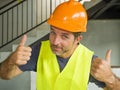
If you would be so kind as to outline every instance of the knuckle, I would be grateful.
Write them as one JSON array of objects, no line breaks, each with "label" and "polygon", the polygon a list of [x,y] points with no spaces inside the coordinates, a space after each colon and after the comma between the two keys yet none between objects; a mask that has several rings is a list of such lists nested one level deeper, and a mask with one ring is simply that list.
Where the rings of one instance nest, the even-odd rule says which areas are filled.
[{"label": "knuckle", "polygon": [[29,47],[27,48],[31,51],[32,50],[31,47]]},{"label": "knuckle", "polygon": [[31,52],[30,51],[28,55],[31,56]]},{"label": "knuckle", "polygon": [[16,65],[20,65],[20,64],[19,60],[16,60],[15,63]]},{"label": "knuckle", "polygon": [[28,46],[28,51],[31,52],[33,50],[29,47]]},{"label": "knuckle", "polygon": [[27,59],[27,61],[31,59],[30,58],[29,56],[25,59]]},{"label": "knuckle", "polygon": [[27,64],[27,61],[24,61],[23,63],[24,65]]}]

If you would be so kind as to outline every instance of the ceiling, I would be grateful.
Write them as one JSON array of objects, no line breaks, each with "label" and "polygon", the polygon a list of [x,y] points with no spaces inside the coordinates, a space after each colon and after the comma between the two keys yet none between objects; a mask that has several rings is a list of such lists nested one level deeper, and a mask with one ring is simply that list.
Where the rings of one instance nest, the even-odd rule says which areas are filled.
[{"label": "ceiling", "polygon": [[[93,3],[89,5],[91,6],[89,7],[91,8],[87,9],[87,11],[89,19],[120,19],[120,0],[91,0],[91,2],[90,3]],[[0,0],[0,6],[1,6],[9,2],[13,1],[15,0]],[[98,4],[92,5],[94,2],[98,2],[96,3]],[[80,1],[82,0],[78,0]]]},{"label": "ceiling", "polygon": [[89,19],[120,19],[120,0],[103,0],[101,1],[87,10]]}]

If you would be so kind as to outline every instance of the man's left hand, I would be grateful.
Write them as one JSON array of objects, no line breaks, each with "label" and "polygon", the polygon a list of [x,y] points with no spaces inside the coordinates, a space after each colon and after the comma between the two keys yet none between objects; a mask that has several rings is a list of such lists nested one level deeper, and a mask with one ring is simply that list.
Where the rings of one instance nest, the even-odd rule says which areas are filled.
[{"label": "man's left hand", "polygon": [[111,69],[110,60],[111,50],[109,50],[106,52],[105,61],[104,59],[96,58],[93,60],[91,67],[91,75],[98,80],[106,83],[112,83],[114,80],[114,74],[113,74]]}]

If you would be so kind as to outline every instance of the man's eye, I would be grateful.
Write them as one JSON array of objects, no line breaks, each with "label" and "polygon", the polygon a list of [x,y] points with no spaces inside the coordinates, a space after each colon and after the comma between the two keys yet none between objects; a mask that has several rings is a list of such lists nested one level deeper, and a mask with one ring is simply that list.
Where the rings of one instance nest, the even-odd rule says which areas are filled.
[{"label": "man's eye", "polygon": [[68,39],[68,36],[64,35],[62,35],[63,39]]},{"label": "man's eye", "polygon": [[51,31],[50,34],[55,34],[55,32]]}]

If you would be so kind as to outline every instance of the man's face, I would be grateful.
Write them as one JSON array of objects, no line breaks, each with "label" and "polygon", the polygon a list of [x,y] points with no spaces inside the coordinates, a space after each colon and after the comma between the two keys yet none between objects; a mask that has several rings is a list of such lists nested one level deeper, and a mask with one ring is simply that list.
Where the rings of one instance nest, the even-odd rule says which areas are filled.
[{"label": "man's face", "polygon": [[75,38],[73,34],[71,32],[65,31],[61,29],[51,26],[50,35],[49,37],[51,48],[53,52],[54,53],[59,56],[63,57],[64,58],[70,57],[76,47],[78,42]]}]

